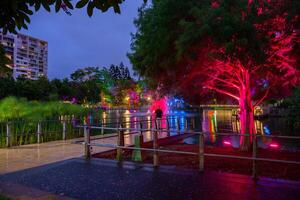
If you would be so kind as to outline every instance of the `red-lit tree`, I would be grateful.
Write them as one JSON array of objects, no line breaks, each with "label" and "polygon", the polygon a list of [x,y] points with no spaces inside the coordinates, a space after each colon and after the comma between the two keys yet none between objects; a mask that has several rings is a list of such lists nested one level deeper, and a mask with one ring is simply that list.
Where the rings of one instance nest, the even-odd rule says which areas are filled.
[{"label": "red-lit tree", "polygon": [[242,0],[205,0],[201,1],[189,0],[182,2],[176,2],[169,0],[154,0],[151,7],[142,9],[136,24],[138,31],[133,39],[132,52],[129,56],[136,70],[142,75],[156,81],[162,88],[171,89],[184,94],[202,96],[211,90],[233,98],[240,104],[241,133],[254,133],[253,108],[272,95],[282,96],[289,93],[289,89],[299,83],[299,32],[297,28],[299,24],[299,3],[295,0],[262,1]]}]

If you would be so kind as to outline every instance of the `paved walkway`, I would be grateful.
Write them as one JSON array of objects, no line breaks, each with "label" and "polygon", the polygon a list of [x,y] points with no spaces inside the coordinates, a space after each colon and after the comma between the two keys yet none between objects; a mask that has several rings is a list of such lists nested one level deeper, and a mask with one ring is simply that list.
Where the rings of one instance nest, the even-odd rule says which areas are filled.
[{"label": "paved walkway", "polygon": [[256,183],[248,176],[211,172],[207,171],[201,174],[196,171],[177,171],[173,168],[161,167],[155,171],[150,165],[137,165],[126,161],[122,167],[118,165],[113,161],[98,159],[94,159],[87,161],[81,158],[77,158],[48,165],[16,172],[0,176],[0,193],[10,196],[19,197],[23,197],[23,199],[56,199],[105,200],[184,200],[214,199],[218,200],[237,199],[249,199],[296,200],[300,199],[300,184],[296,182],[282,181],[267,179],[261,179]]},{"label": "paved walkway", "polygon": [[[76,140],[69,140],[65,141],[57,141],[38,144],[25,145],[21,146],[8,148],[4,148],[0,149],[0,174],[3,174],[17,171],[51,163],[68,159],[83,156],[83,146],[78,144],[72,143]],[[94,147],[94,151],[103,151],[108,150],[108,148]],[[107,138],[102,142],[114,142],[115,138]]]},{"label": "paved walkway", "polygon": [[[0,148],[0,175],[3,174],[17,171],[30,168],[39,166],[64,160],[83,156],[83,146],[79,144],[74,144],[75,141],[82,141],[84,138],[75,139],[63,141],[58,141],[36,144],[26,145],[8,148]],[[91,141],[97,143],[116,144],[117,140],[117,137],[111,137],[116,134],[109,134],[111,135],[106,135],[91,137],[93,141]],[[125,135],[125,145],[133,144],[135,134],[130,135]],[[106,151],[112,148],[98,147],[93,146],[92,153]],[[144,140],[148,141],[152,139],[152,135],[148,132],[144,132]],[[160,133],[159,137],[165,137],[168,135],[165,133]],[[172,134],[176,134],[175,132]]]}]

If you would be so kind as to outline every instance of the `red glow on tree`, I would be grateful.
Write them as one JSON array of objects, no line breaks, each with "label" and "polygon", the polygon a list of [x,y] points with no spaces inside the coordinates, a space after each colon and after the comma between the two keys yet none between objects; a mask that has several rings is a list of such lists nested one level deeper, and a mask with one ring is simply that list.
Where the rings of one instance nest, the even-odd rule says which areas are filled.
[{"label": "red glow on tree", "polygon": [[299,54],[299,18],[296,0],[279,0],[275,1],[257,0],[238,0],[224,1],[220,0],[200,1],[179,1],[165,0],[167,1],[153,1],[153,7],[143,9],[136,24],[138,31],[134,38],[133,53],[129,55],[135,69],[143,76],[149,77],[154,85],[161,88],[160,92],[179,94],[185,96],[187,100],[194,103],[209,99],[219,99],[218,94],[229,97],[238,103],[240,108],[240,130],[242,134],[250,134],[250,137],[254,132],[254,107],[262,103],[269,97],[282,98],[287,95],[294,86],[299,85]]},{"label": "red glow on tree", "polygon": [[[286,15],[280,16],[279,15],[272,19],[266,20],[262,23],[258,24],[254,24],[257,34],[261,34],[261,38],[266,33],[270,39],[268,46],[264,51],[266,59],[262,62],[258,62],[250,56],[247,57],[245,59],[234,55],[230,57],[222,56],[227,54],[225,47],[215,45],[208,40],[201,44],[199,49],[197,62],[192,61],[191,66],[194,66],[185,79],[182,84],[183,91],[190,87],[199,88],[200,93],[204,93],[210,90],[228,96],[234,99],[238,102],[240,109],[239,118],[240,116],[240,129],[242,134],[247,134],[251,135],[255,132],[253,111],[255,106],[260,104],[273,93],[279,91],[282,87],[284,92],[288,92],[291,87],[299,84],[300,76],[298,56],[292,53],[296,45],[299,45],[299,30],[293,29],[288,30]],[[257,10],[257,15],[261,15],[264,12],[268,12],[267,8],[259,7]],[[241,46],[238,53],[242,55],[244,51],[247,56],[247,49]],[[248,143],[244,139],[252,137],[242,137],[241,144]],[[218,57],[206,56],[209,54],[222,55]],[[298,20],[298,16],[295,16],[295,20]],[[249,5],[253,2],[250,0]],[[245,12],[243,15],[247,15]]]}]

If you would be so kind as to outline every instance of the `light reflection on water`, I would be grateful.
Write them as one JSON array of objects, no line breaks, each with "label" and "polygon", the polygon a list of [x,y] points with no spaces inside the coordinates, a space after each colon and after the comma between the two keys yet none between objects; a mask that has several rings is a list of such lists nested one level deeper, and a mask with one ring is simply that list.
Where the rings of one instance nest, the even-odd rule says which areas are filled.
[{"label": "light reflection on water", "polygon": [[[232,115],[232,110],[204,110],[202,117],[202,131],[209,133],[205,138],[206,144],[221,146],[228,146],[229,142],[232,147],[236,148],[240,147],[240,137],[232,135],[233,136],[217,136],[216,132],[217,133],[240,133],[240,121],[236,117]],[[260,135],[257,140],[257,143],[260,148],[277,149],[300,150],[300,140],[287,139],[283,139],[267,137],[269,135],[296,135],[292,130],[288,128],[286,122],[284,118],[271,118],[263,121],[257,120],[256,119],[254,123],[256,134]],[[189,143],[198,143],[197,138],[192,138],[187,141]]]},{"label": "light reflection on water", "polygon": [[[224,146],[224,141],[229,141],[232,147],[238,148],[240,144],[240,137],[236,136],[217,136],[216,133],[240,133],[240,123],[232,114],[232,110],[203,110],[201,118],[199,117],[199,113],[195,112],[171,111],[172,118],[169,120],[169,124],[172,130],[171,135],[177,134],[178,122],[177,120],[179,119],[180,130],[185,130],[187,122],[189,127],[191,122],[191,117],[196,117],[195,124],[198,131],[208,132],[205,138],[205,144],[211,145]],[[255,127],[257,134],[262,135],[258,139],[258,146],[261,148],[270,148],[270,144],[279,144],[280,149],[285,149],[300,150],[300,140],[284,140],[276,138],[264,137],[267,135],[293,135],[289,129],[287,129],[284,119],[278,118],[263,121],[255,120]],[[136,121],[142,121],[142,127],[146,129],[155,128],[155,123],[149,120],[154,119],[154,118],[149,111],[125,110],[108,110],[102,114],[104,123],[112,123],[110,127],[116,127],[121,117],[123,118],[123,122],[126,122],[125,127],[128,128],[139,128],[141,123],[136,123]],[[185,143],[198,143],[198,137],[192,137],[184,140]],[[152,139],[152,134],[149,132],[144,132],[144,138],[146,142]],[[167,127],[167,122],[163,120],[161,125],[164,129]],[[125,144],[129,142],[132,136],[125,137]],[[162,132],[159,134],[163,136],[167,134]]]}]

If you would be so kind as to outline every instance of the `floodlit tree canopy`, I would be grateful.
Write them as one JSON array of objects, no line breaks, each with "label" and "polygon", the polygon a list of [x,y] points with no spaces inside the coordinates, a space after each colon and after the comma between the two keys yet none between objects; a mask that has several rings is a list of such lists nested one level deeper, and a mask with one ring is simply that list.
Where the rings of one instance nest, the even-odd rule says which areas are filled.
[{"label": "floodlit tree canopy", "polygon": [[289,93],[290,89],[299,84],[300,77],[299,52],[299,24],[300,2],[296,0],[287,0],[269,1],[259,0],[255,1],[249,0],[187,0],[183,1],[163,0],[154,0],[152,5],[142,7],[135,22],[138,31],[133,37],[131,52],[129,56],[134,68],[139,74],[152,80],[161,91],[173,91],[183,94],[188,98],[195,97],[205,98],[209,92],[213,91],[232,98],[240,105],[241,129],[242,133],[253,133],[253,108],[272,95],[282,97]]}]

